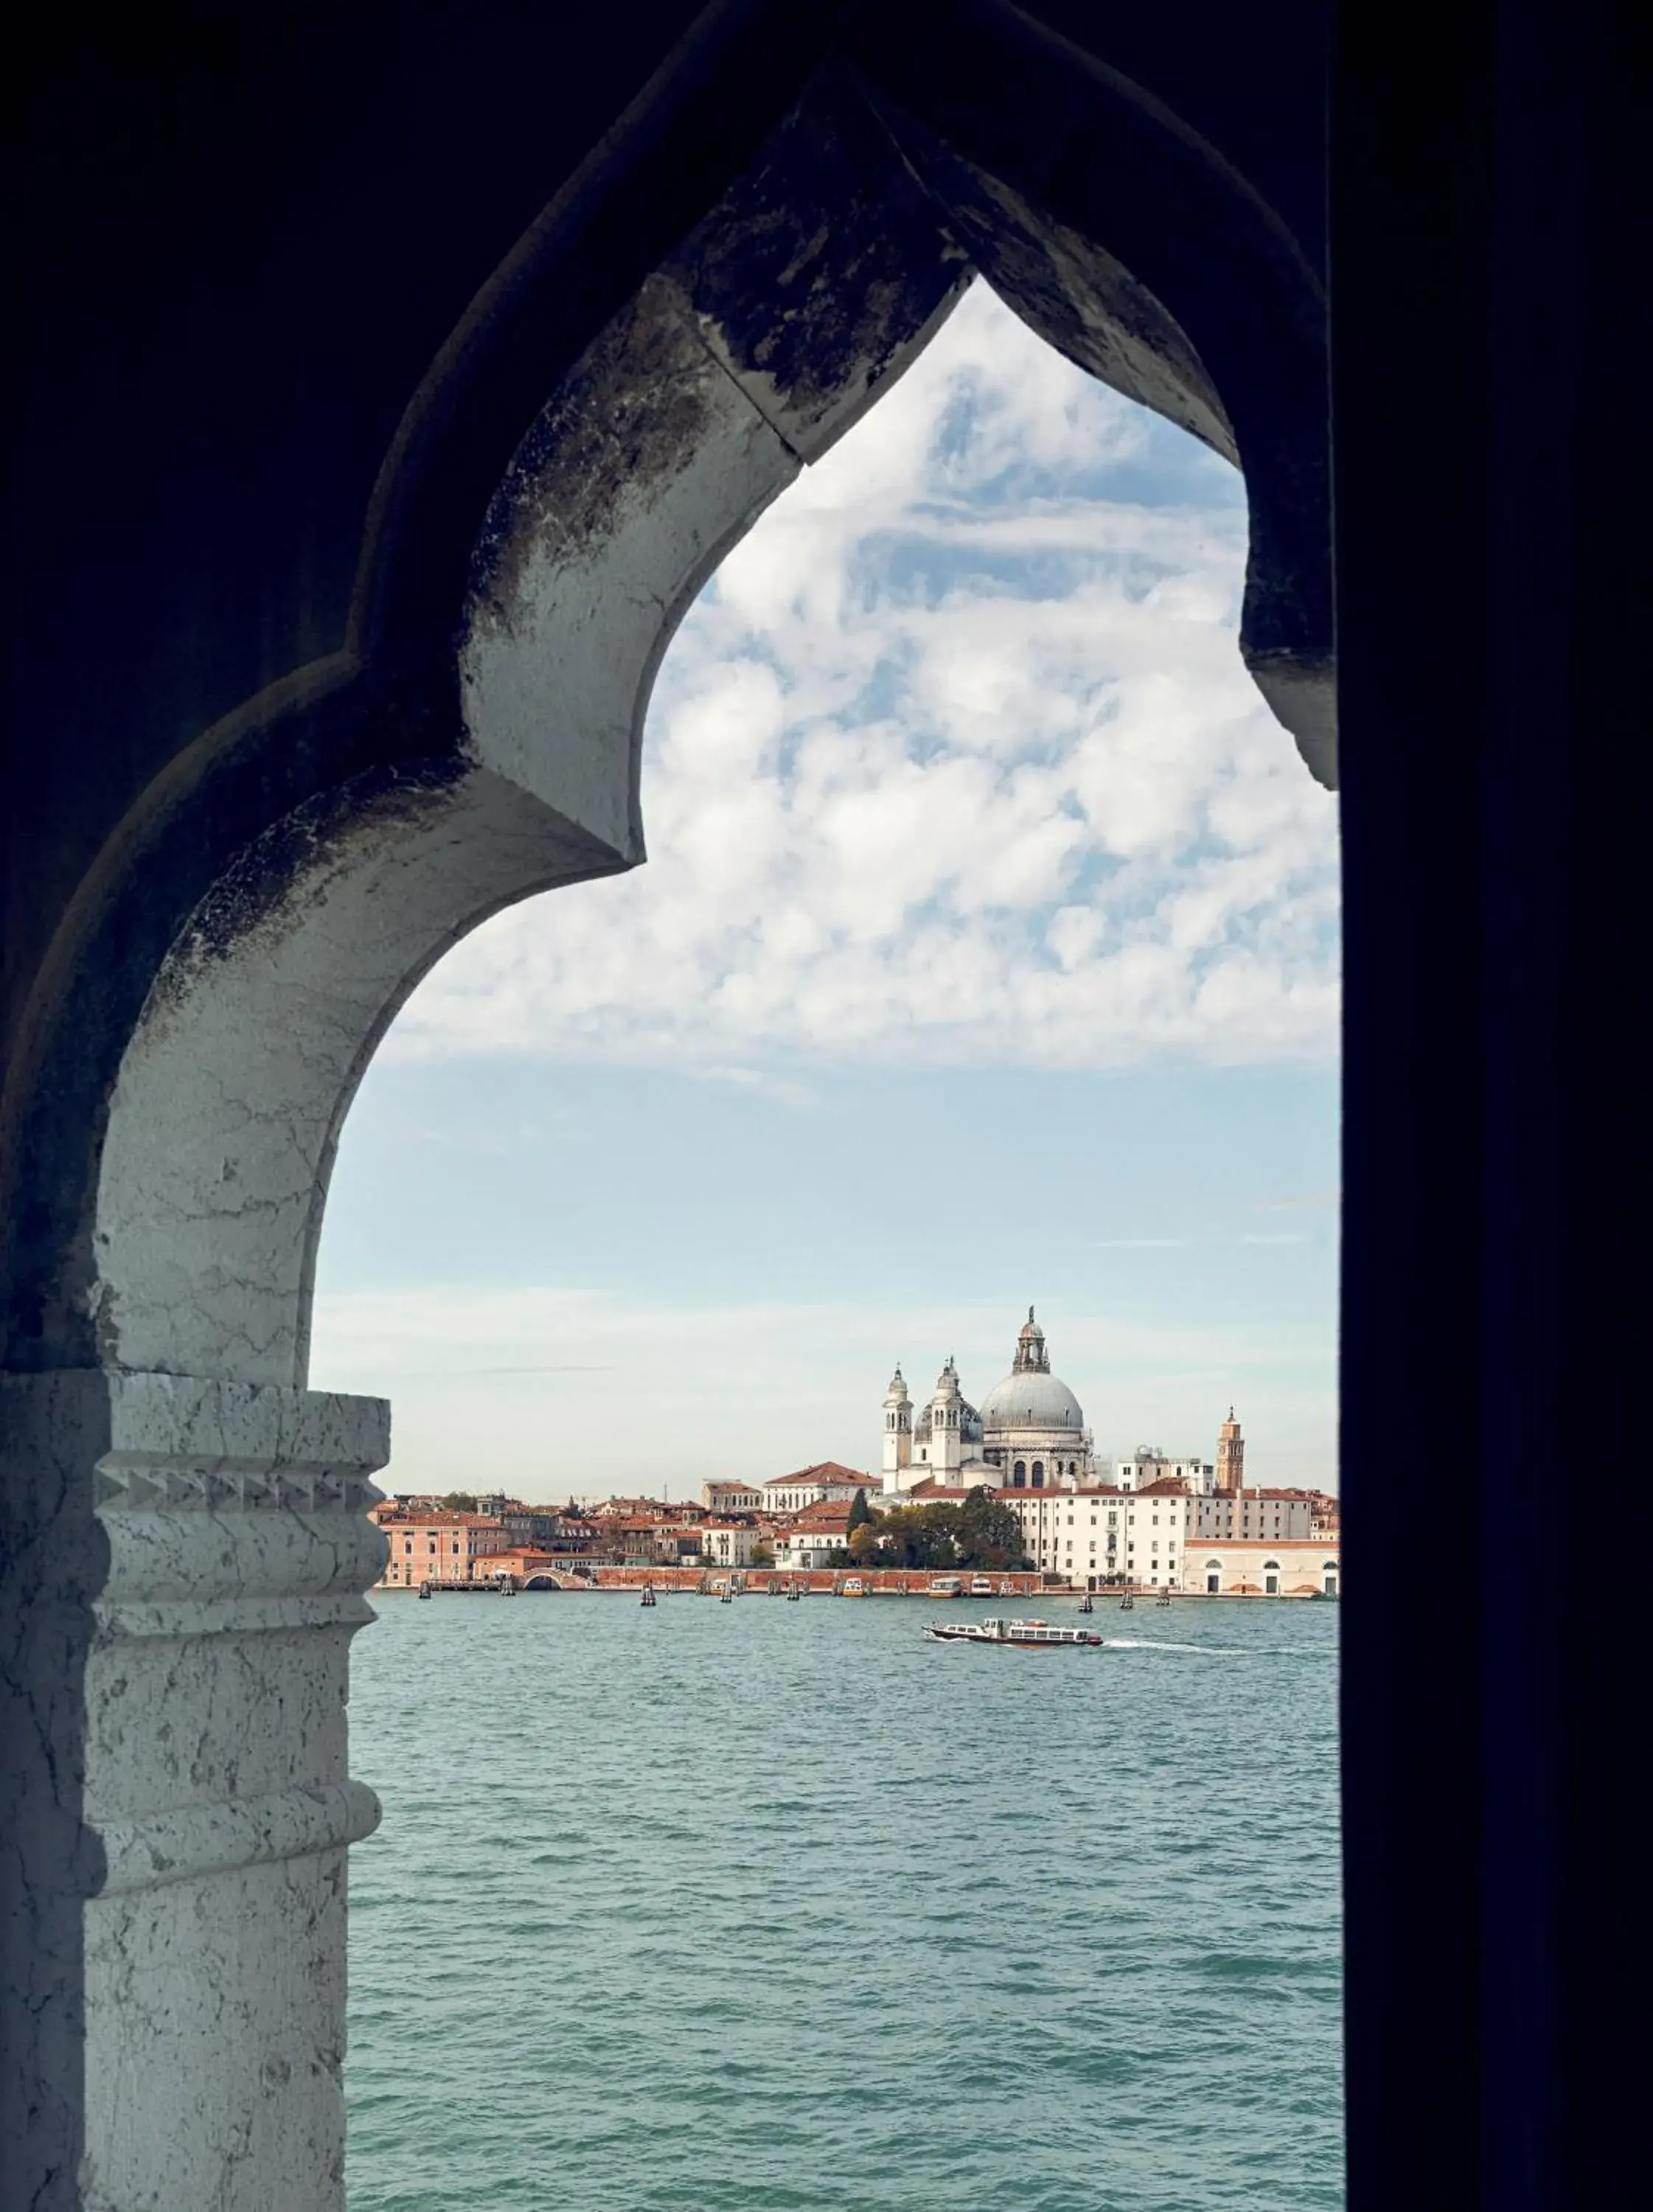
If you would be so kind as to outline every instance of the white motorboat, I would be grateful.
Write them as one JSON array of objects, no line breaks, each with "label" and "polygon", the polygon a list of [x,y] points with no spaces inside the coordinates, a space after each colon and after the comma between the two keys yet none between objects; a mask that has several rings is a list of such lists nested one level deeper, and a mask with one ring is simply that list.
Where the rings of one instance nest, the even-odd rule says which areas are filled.
[{"label": "white motorboat", "polygon": [[1039,1620],[1014,1620],[994,1619],[978,1623],[963,1622],[927,1625],[922,1632],[928,1640],[983,1644],[994,1647],[1036,1650],[1093,1648],[1102,1645],[1101,1635],[1085,1629],[1056,1626]]}]

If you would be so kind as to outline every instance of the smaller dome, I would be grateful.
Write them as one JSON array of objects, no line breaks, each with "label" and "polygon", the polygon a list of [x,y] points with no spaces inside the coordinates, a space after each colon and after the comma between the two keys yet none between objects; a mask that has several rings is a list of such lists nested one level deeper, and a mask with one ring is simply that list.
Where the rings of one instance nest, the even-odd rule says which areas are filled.
[{"label": "smaller dome", "polygon": [[1037,1325],[1033,1307],[1030,1306],[1027,1321],[1018,1332],[1013,1360],[1013,1370],[1018,1373],[1048,1372],[1049,1360],[1044,1334]]}]

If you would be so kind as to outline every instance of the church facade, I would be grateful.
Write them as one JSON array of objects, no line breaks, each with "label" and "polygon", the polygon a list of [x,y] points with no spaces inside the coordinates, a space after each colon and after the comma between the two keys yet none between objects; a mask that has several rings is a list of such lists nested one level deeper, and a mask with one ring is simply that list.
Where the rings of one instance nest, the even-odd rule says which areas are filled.
[{"label": "church facade", "polygon": [[883,1406],[882,1473],[884,1498],[888,1501],[918,1490],[969,1488],[979,1484],[1010,1490],[1069,1487],[1094,1480],[1094,1446],[1079,1400],[1051,1370],[1046,1340],[1031,1308],[1018,1335],[1010,1373],[988,1393],[979,1409],[965,1399],[955,1361],[950,1355],[928,1401],[917,1410],[899,1365],[892,1376]]}]

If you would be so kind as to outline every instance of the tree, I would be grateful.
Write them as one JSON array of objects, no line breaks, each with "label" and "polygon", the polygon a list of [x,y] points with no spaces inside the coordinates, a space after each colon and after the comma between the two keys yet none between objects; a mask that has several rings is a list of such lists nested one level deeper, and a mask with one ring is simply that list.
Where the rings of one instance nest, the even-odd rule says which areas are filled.
[{"label": "tree", "polygon": [[749,1562],[752,1566],[768,1568],[775,1565],[773,1552],[768,1546],[757,1545],[753,1547]]},{"label": "tree", "polygon": [[848,1531],[852,1537],[857,1530],[871,1522],[874,1517],[868,1504],[865,1490],[858,1488],[848,1514]]},{"label": "tree", "polygon": [[998,1498],[984,1486],[975,1486],[958,1511],[959,1565],[989,1569],[1028,1567],[1020,1520],[1012,1509]]},{"label": "tree", "polygon": [[934,1571],[953,1569],[1000,1570],[1027,1567],[1019,1520],[1012,1509],[998,1501],[985,1486],[977,1486],[961,1506],[943,1503],[896,1507],[878,1518],[878,1530],[884,1562],[893,1566]]},{"label": "tree", "polygon": [[879,1543],[870,1518],[858,1525],[854,1525],[853,1516],[848,1537],[848,1553],[858,1565],[869,1565],[878,1561]]},{"label": "tree", "polygon": [[463,1492],[456,1492],[446,1495],[441,1501],[444,1509],[450,1511],[475,1513],[477,1510],[477,1498],[475,1494]]}]

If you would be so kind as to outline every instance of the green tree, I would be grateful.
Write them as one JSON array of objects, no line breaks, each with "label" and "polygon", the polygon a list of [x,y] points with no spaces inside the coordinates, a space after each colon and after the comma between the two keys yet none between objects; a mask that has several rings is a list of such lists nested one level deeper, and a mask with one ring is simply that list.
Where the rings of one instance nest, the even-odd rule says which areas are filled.
[{"label": "green tree", "polygon": [[858,1526],[852,1523],[848,1536],[848,1553],[858,1565],[868,1565],[877,1563],[879,1554],[878,1540],[870,1518]]},{"label": "green tree", "polygon": [[874,1517],[868,1504],[865,1489],[858,1489],[850,1507],[848,1517],[848,1532],[852,1536],[857,1530],[871,1522]]},{"label": "green tree", "polygon": [[1020,1568],[1028,1565],[1020,1522],[1013,1510],[997,1498],[984,1486],[974,1486],[959,1509],[957,1532],[960,1565],[986,1569]]},{"label": "green tree", "polygon": [[464,1492],[456,1492],[446,1495],[441,1501],[444,1509],[450,1511],[475,1513],[477,1510],[477,1498],[476,1494]]},{"label": "green tree", "polygon": [[768,1546],[759,1545],[753,1547],[749,1563],[755,1567],[772,1567],[775,1563],[773,1551]]}]

